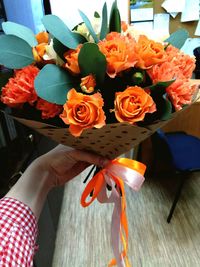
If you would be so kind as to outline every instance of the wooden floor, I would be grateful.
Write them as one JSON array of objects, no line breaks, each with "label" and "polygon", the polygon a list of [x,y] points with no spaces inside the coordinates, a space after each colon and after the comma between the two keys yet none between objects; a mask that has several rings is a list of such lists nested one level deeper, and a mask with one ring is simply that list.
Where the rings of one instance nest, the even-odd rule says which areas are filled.
[{"label": "wooden floor", "polygon": [[[127,188],[127,206],[130,236],[129,239],[129,259],[133,267],[200,267],[200,261],[200,173],[193,174],[186,184],[180,201],[175,211],[174,216],[170,224],[167,224],[166,219],[178,179],[173,177],[151,178],[147,178],[140,192],[136,193],[131,191]],[[108,262],[113,256],[110,244],[110,223],[112,211],[112,205],[102,205],[96,202],[89,207],[84,209],[80,206],[79,201],[84,186],[82,182],[85,176],[84,173],[66,185],[56,244],[56,248],[54,256],[53,267],[106,267]]]}]

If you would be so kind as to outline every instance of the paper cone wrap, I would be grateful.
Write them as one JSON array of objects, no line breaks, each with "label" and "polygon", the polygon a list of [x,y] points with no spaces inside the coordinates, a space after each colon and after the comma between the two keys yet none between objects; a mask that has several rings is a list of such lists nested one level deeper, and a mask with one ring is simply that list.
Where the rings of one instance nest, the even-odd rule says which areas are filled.
[{"label": "paper cone wrap", "polygon": [[[145,127],[134,126],[127,123],[117,123],[109,124],[99,129],[89,129],[84,131],[80,137],[75,137],[71,135],[68,128],[59,128],[51,125],[36,121],[16,117],[12,117],[21,123],[33,129],[41,134],[50,138],[58,143],[66,145],[74,148],[87,150],[92,151],[103,156],[113,159],[128,151],[154,133],[157,129],[162,127],[171,120],[159,121]],[[173,114],[172,119],[178,115],[181,111]]]}]

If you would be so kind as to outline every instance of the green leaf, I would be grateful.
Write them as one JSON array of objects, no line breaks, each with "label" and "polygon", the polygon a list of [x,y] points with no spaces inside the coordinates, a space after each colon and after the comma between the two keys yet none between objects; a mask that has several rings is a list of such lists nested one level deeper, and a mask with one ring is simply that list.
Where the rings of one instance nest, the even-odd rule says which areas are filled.
[{"label": "green leaf", "polygon": [[180,29],[178,30],[170,35],[171,36],[164,41],[167,42],[179,49],[181,49],[187,39],[188,37],[189,39],[189,32],[184,29]]},{"label": "green leaf", "polygon": [[104,81],[106,70],[106,65],[107,65],[105,56],[99,51],[98,45],[97,45],[94,43],[85,43],[82,47],[79,53],[78,59],[79,65],[81,72],[82,76],[86,76],[90,74],[93,74],[96,78],[97,82],[101,83]]},{"label": "green leaf", "polygon": [[64,53],[68,51],[70,49],[64,45],[58,40],[55,38],[53,38],[53,47],[55,51],[62,60],[65,60],[64,55]]},{"label": "green leaf", "polygon": [[72,32],[72,33],[74,37],[74,39],[75,37],[77,41],[78,39],[79,44],[83,44],[83,43],[87,42],[87,39],[82,35],[76,32]]},{"label": "green leaf", "polygon": [[107,5],[105,1],[102,12],[102,21],[100,33],[100,40],[104,39],[106,36],[108,32],[108,22],[107,9]]},{"label": "green leaf", "polygon": [[79,10],[80,15],[83,20],[83,21],[85,24],[91,35],[95,42],[96,43],[100,42],[99,41],[99,39],[96,34],[93,28],[91,23],[88,18],[83,12]]},{"label": "green leaf", "polygon": [[28,43],[31,47],[35,47],[38,43],[36,38],[32,30],[27,27],[24,26],[13,22],[9,22],[3,22],[2,24],[2,28],[4,32],[4,33],[8,35],[8,34],[16,36],[22,39]]},{"label": "green leaf", "polygon": [[167,94],[165,94],[163,95],[162,108],[162,112],[160,118],[162,120],[169,120],[171,117],[172,109],[172,105],[168,98],[167,99]]},{"label": "green leaf", "polygon": [[174,78],[173,80],[161,82],[159,82],[155,84],[152,84],[154,85],[148,87],[151,91],[155,92],[158,91],[158,92],[162,90],[162,92],[165,92],[165,89],[172,84],[175,80]]},{"label": "green leaf", "polygon": [[70,75],[65,71],[57,66],[52,64],[48,64],[40,71],[35,80],[34,86],[39,97],[49,102],[58,104],[62,105],[66,102],[67,94],[67,93],[70,89],[75,87],[77,83],[78,82],[74,80],[71,75]]},{"label": "green leaf", "polygon": [[12,77],[13,77],[13,72],[4,72],[6,73],[2,72],[0,74],[0,93],[2,89],[2,87],[3,87],[7,84],[9,79]]},{"label": "green leaf", "polygon": [[161,86],[156,88],[153,89],[155,90],[151,90],[151,96],[156,104],[156,112],[152,114],[152,115],[156,121],[158,119],[161,120],[167,120],[171,117],[172,109],[172,105],[170,101],[167,96],[166,90],[167,86],[166,85],[170,83],[170,81],[168,82],[159,83],[163,86]]},{"label": "green leaf", "polygon": [[72,32],[65,24],[60,18],[54,15],[47,15],[43,17],[42,21],[45,27],[48,31],[50,33],[58,40],[64,45],[69,48],[74,49],[81,43],[84,42],[84,38],[80,34]]},{"label": "green leaf", "polygon": [[113,3],[111,10],[110,16],[109,27],[109,31],[111,32],[113,31],[121,33],[121,22],[120,13],[117,6],[117,1],[115,0]]},{"label": "green leaf", "polygon": [[[65,61],[64,55],[65,53],[66,52],[70,49],[64,45],[58,40],[55,38],[53,38],[53,47],[55,51],[62,60]],[[85,43],[87,40],[82,36],[83,43]]]},{"label": "green leaf", "polygon": [[98,12],[96,10],[94,13],[94,17],[96,18],[100,18],[100,16]]},{"label": "green leaf", "polygon": [[34,61],[32,50],[31,46],[27,44],[27,42],[23,40],[18,37],[11,35],[1,35],[0,38],[0,64],[1,64],[8,68],[15,69],[19,69],[29,65],[33,63]]}]

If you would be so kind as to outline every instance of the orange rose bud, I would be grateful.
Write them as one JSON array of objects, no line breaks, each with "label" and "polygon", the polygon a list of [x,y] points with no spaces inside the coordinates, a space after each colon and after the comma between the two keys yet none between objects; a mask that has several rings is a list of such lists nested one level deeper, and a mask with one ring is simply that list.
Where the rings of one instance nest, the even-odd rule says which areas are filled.
[{"label": "orange rose bud", "polygon": [[152,67],[153,65],[161,63],[165,61],[166,59],[166,53],[165,48],[161,43],[148,39],[146,36],[142,35],[139,38],[137,45],[135,50],[138,57],[138,61],[135,66],[144,69],[146,69]]},{"label": "orange rose bud", "polygon": [[125,91],[116,93],[115,102],[115,113],[116,119],[120,122],[127,122],[131,124],[134,124],[139,121],[143,121],[146,113],[152,113],[156,111],[156,107],[154,102],[152,98],[149,94],[145,92],[145,90],[140,87],[136,86],[132,86],[134,87],[128,87]]},{"label": "orange rose bud", "polygon": [[78,56],[82,45],[80,45],[74,50],[71,49],[67,51],[64,55],[65,59],[66,59],[65,68],[66,68],[73,74],[80,74],[80,70],[78,62]]},{"label": "orange rose bud", "polygon": [[38,44],[45,43],[47,44],[49,41],[49,34],[46,32],[41,32],[39,33],[35,36],[38,42]]},{"label": "orange rose bud", "polygon": [[81,82],[80,87],[81,85],[81,90],[85,93],[93,93],[94,91],[94,89],[96,85],[96,81],[93,75],[91,74],[87,76],[86,76],[82,78],[81,77]]},{"label": "orange rose bud", "polygon": [[49,34],[46,32],[41,32],[36,35],[37,42],[38,40],[38,45],[35,47],[33,47],[33,55],[36,62],[40,62],[44,61],[43,58],[43,57],[46,52],[46,45],[48,45],[49,39]]},{"label": "orange rose bud", "polygon": [[33,48],[33,52],[34,58],[36,61],[36,62],[40,62],[43,61],[43,57],[46,52],[46,45],[48,44],[43,43],[41,44],[40,44]]},{"label": "orange rose bud", "polygon": [[69,132],[76,137],[80,136],[82,132],[86,129],[95,127],[96,128],[100,128],[104,126],[105,124],[105,116],[104,112],[102,108],[104,104],[103,99],[100,93],[96,93],[92,95],[86,95],[81,93],[77,93],[75,89],[72,89],[68,92],[67,97],[67,101],[64,105],[64,110],[62,114],[60,116],[64,122],[65,123],[69,125]]},{"label": "orange rose bud", "polygon": [[128,28],[128,26],[126,22],[125,21],[121,21],[121,28],[123,32],[127,32],[126,31]]},{"label": "orange rose bud", "polygon": [[34,46],[32,49],[34,60],[37,62],[41,62],[42,60],[38,54],[36,49]]}]

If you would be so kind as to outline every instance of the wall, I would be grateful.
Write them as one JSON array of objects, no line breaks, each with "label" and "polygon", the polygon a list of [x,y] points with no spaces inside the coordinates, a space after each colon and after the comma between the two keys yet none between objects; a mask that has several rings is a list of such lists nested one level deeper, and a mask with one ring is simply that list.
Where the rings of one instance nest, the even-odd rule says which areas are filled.
[{"label": "wall", "polygon": [[[194,36],[194,33],[197,25],[197,21],[186,22],[182,23],[180,22],[181,16],[180,12],[177,17],[175,19],[171,18],[170,19],[170,33],[174,32],[179,29],[182,28],[186,29],[189,33],[191,38],[192,37],[196,37],[198,36]],[[161,6],[161,4],[165,1],[163,0],[154,0],[154,13],[166,13],[165,11]],[[175,0],[173,1],[177,1],[179,0]],[[197,1],[199,0],[195,0]]]},{"label": "wall", "polygon": [[[101,13],[102,8],[105,1],[103,0],[71,0],[69,5],[69,1],[63,0],[50,0],[51,5],[52,13],[58,16],[66,23],[69,28],[73,28],[76,25],[82,21],[79,15],[78,10],[79,9],[85,13],[89,18],[93,18],[94,11]],[[122,21],[123,20],[128,21],[129,0],[118,0],[118,7],[120,11]],[[114,0],[106,0],[107,6],[109,11],[112,5],[113,1]]]}]

